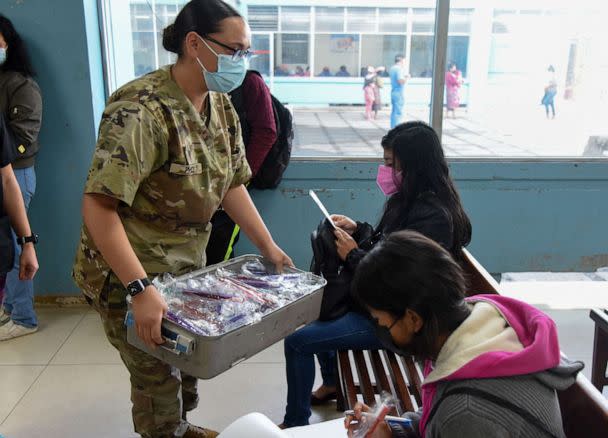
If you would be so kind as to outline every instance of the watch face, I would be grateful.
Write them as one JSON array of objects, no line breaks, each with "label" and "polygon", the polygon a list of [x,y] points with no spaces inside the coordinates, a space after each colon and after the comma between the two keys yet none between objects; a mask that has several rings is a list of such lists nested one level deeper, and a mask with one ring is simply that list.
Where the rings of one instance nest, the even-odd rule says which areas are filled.
[{"label": "watch face", "polygon": [[138,293],[142,291],[143,290],[143,286],[140,280],[137,280],[130,284],[129,284],[127,288],[130,294],[133,295]]}]

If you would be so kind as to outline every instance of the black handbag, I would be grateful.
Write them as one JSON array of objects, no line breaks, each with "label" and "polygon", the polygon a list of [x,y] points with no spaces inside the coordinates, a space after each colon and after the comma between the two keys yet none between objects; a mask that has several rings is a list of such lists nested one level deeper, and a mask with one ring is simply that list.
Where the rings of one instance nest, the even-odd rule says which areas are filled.
[{"label": "black handbag", "polygon": [[[338,255],[335,243],[334,227],[325,218],[311,235],[311,243],[313,251],[313,256],[310,271],[318,275],[322,275],[327,281],[323,296],[319,320],[324,321],[335,320],[350,311],[353,307],[350,298],[350,289],[354,273],[345,268]],[[364,231],[355,237],[359,245],[369,240],[371,236],[371,226],[368,231],[366,227]]]}]

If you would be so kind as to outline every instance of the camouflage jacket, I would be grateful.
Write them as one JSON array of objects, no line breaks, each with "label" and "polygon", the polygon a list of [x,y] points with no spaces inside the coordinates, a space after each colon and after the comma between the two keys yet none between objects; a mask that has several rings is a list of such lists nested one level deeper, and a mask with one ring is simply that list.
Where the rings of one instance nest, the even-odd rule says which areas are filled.
[{"label": "camouflage jacket", "polygon": [[[238,117],[227,95],[210,92],[207,116],[201,116],[173,79],[169,67],[164,67],[123,86],[111,96],[101,120],[98,139],[84,191],[88,194],[102,194],[119,200],[118,213],[133,249],[149,276],[165,272],[178,275],[205,265],[205,251],[211,227],[209,221],[228,190],[248,181],[251,175],[245,156]],[[87,229],[83,225],[72,276],[88,298],[97,299],[110,272],[109,267],[96,247]]]}]

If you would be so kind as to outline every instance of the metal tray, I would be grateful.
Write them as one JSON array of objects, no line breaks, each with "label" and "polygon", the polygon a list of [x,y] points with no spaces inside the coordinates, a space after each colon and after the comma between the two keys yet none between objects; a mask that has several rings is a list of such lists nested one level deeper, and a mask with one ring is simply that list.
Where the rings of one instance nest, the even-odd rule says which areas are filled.
[{"label": "metal tray", "polygon": [[[125,323],[127,327],[127,339],[130,344],[167,363],[193,376],[203,379],[210,379],[238,364],[286,337],[304,325],[319,318],[325,280],[317,276],[320,285],[318,289],[264,316],[259,322],[241,327],[218,336],[203,336],[192,333],[169,320],[163,319],[161,331],[166,343],[154,349],[149,348],[138,336],[129,310]],[[239,268],[248,261],[259,260],[267,266],[270,264],[260,256],[252,255],[244,255],[231,260],[183,275],[175,280],[183,280],[215,271],[220,268]],[[285,272],[304,272],[293,268],[287,268]]]}]

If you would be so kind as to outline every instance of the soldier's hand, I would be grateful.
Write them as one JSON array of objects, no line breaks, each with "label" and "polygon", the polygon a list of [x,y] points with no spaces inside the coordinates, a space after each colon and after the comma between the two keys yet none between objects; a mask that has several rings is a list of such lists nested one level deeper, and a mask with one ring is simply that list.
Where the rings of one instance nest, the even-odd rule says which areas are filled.
[{"label": "soldier's hand", "polygon": [[168,309],[166,302],[154,286],[150,285],[142,292],[134,297],[132,301],[133,315],[138,336],[151,348],[156,348],[157,345],[164,343],[161,333],[161,322]]},{"label": "soldier's hand", "polygon": [[260,248],[261,252],[263,256],[274,264],[277,270],[277,272],[281,273],[285,266],[294,267],[293,261],[291,259],[286,253],[273,242],[269,246],[264,248]]}]

